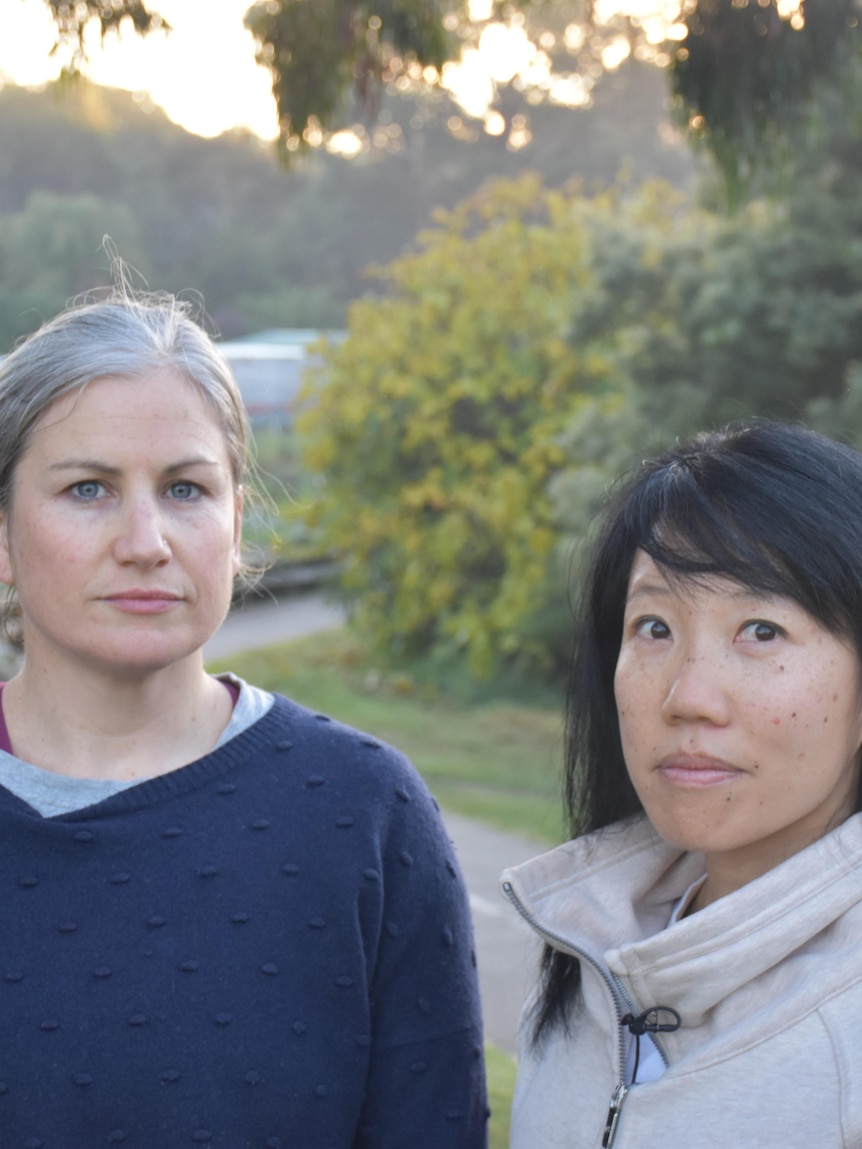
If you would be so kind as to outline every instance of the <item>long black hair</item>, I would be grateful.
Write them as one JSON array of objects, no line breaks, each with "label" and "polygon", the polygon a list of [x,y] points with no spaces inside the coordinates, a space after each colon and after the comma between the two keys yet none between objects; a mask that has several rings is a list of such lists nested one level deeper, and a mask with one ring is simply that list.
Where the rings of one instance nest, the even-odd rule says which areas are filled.
[{"label": "long black hair", "polygon": [[[862,663],[862,454],[817,433],[786,422],[755,422],[700,435],[687,444],[646,462],[617,484],[604,515],[582,588],[567,702],[565,805],[572,838],[640,813],[642,808],[631,784],[623,756],[614,692],[614,675],[620,647],[629,576],[636,550],[644,551],[673,578],[729,578],[752,592],[790,597],[830,631],[852,643]],[[535,1016],[534,1037],[538,1041],[547,1029],[566,1022],[580,982],[578,962],[548,947],[542,958],[542,985]],[[862,781],[855,808],[862,810]]]}]

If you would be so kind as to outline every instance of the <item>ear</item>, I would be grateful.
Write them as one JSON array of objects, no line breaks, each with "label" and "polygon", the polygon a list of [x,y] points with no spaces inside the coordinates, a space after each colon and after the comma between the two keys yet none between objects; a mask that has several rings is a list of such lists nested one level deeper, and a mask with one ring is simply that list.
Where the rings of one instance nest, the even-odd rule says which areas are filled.
[{"label": "ear", "polygon": [[238,573],[241,565],[241,552],[244,494],[243,489],[240,485],[236,490],[235,494],[234,517],[234,535],[232,559],[234,577]]},{"label": "ear", "polygon": [[14,576],[8,536],[8,513],[0,511],[0,581],[9,585],[14,585]]}]

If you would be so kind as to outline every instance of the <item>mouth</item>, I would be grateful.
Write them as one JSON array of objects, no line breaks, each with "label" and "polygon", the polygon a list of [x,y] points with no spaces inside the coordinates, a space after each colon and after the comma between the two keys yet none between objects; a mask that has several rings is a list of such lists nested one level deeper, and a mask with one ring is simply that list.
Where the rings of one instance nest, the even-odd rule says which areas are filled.
[{"label": "mouth", "polygon": [[128,613],[147,614],[163,613],[170,610],[177,604],[183,601],[182,596],[172,591],[157,589],[129,588],[103,597],[102,601],[106,602],[117,609]]},{"label": "mouth", "polygon": [[662,759],[658,767],[659,775],[671,785],[694,789],[711,787],[733,781],[743,775],[744,771],[720,759],[706,755],[682,753],[668,755]]}]

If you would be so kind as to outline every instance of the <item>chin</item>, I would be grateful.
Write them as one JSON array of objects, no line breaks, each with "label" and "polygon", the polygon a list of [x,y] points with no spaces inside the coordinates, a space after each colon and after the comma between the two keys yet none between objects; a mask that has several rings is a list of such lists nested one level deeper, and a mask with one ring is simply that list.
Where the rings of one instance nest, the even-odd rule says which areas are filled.
[{"label": "chin", "polygon": [[727,836],[716,832],[715,828],[693,824],[690,820],[674,819],[666,817],[654,818],[648,814],[651,824],[661,838],[671,846],[690,853],[707,853],[728,848]]},{"label": "chin", "polygon": [[132,638],[127,635],[120,641],[102,645],[83,654],[82,660],[99,672],[127,679],[133,679],[159,672],[179,664],[200,653],[205,640],[196,635],[190,636],[184,641],[175,635],[168,640],[166,635],[137,634]]}]

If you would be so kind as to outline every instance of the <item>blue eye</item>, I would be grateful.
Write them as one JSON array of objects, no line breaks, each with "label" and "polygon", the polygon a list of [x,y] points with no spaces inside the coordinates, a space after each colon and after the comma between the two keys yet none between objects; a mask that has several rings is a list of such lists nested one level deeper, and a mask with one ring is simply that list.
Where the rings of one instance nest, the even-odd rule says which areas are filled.
[{"label": "blue eye", "polygon": [[171,497],[180,501],[185,501],[194,497],[199,493],[199,489],[196,484],[186,481],[178,481],[170,486],[169,493]]},{"label": "blue eye", "polygon": [[74,484],[72,490],[79,499],[86,501],[91,501],[99,497],[103,491],[103,487],[100,482],[93,480],[87,480]]}]

